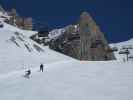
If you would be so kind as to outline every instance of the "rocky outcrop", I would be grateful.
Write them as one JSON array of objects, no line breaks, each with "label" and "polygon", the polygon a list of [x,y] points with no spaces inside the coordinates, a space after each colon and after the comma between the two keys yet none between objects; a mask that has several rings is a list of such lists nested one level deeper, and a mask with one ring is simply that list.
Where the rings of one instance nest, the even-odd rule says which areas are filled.
[{"label": "rocky outcrop", "polygon": [[106,39],[103,32],[101,32],[100,28],[97,26],[95,22],[92,18],[87,12],[83,12],[81,16],[80,17],[79,27],[80,41],[80,54],[79,59],[84,60],[107,60],[105,59],[109,60],[114,59],[113,53],[111,53],[107,52],[108,48],[109,50],[110,48]]},{"label": "rocky outcrop", "polygon": [[10,17],[8,24],[9,23],[10,24],[18,27],[25,30],[32,30],[33,28],[32,18],[31,17],[27,18],[26,18],[19,16],[16,10],[17,9],[12,8],[14,9],[10,9],[12,10],[8,12],[8,14]]},{"label": "rocky outcrop", "polygon": [[95,61],[110,60],[115,59],[113,52],[109,46],[107,41],[105,37],[103,32],[101,32],[99,27],[97,26],[95,22],[92,18],[87,12],[83,12],[80,17],[80,20],[78,24],[76,25],[71,25],[67,27],[66,26],[66,31],[62,34],[56,39],[51,41],[50,45],[50,49],[51,48],[58,51],[63,53],[67,55],[75,58],[81,60],[91,60]]}]

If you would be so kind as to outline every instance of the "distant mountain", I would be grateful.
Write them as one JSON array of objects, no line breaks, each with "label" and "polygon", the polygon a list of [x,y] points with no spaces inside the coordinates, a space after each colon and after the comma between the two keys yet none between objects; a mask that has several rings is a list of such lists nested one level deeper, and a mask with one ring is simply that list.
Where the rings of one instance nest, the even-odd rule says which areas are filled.
[{"label": "distant mountain", "polygon": [[72,57],[73,57],[77,59],[84,60],[93,60],[91,61],[98,60],[110,60],[115,59],[115,58],[112,52],[108,52],[110,48],[107,40],[103,32],[102,33],[99,27],[93,19],[89,14],[88,12],[83,12],[80,17],[80,18],[79,22],[75,25],[69,25],[64,28],[60,29],[56,29],[50,32],[49,37],[52,41],[52,43],[50,43],[50,47],[55,50],[63,53]]}]

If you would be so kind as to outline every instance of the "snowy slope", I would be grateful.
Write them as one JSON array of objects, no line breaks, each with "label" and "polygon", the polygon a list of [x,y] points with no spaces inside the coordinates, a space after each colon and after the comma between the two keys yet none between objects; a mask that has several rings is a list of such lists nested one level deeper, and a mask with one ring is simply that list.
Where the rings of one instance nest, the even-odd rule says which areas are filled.
[{"label": "snowy slope", "polygon": [[4,73],[11,71],[18,70],[24,69],[23,70],[27,68],[39,66],[41,62],[42,63],[46,63],[59,61],[63,60],[72,59],[68,57],[61,54],[55,52],[51,50],[50,51],[48,47],[43,47],[39,45],[30,39],[29,40],[28,34],[31,34],[35,32],[33,32],[25,31],[12,26],[5,23],[3,28],[0,28],[0,56],[0,76],[3,72]]},{"label": "snowy slope", "polygon": [[8,24],[4,23],[4,28],[5,30],[8,29],[8,31],[13,32],[19,32],[28,37],[29,37],[37,33],[36,31],[24,30],[18,28]]},{"label": "snowy slope", "polygon": [[129,57],[133,57],[133,39],[130,39],[130,40],[118,43],[114,43],[109,45],[112,47],[117,47],[118,49],[117,53],[116,51],[115,54],[115,55],[117,59],[118,60],[123,61],[121,60],[126,59],[126,56],[124,55],[120,55],[119,52],[124,50],[122,49],[125,48],[131,48],[129,49],[130,53]]},{"label": "snowy slope", "polygon": [[21,72],[15,74],[11,74],[9,75],[11,76],[0,79],[0,100],[132,100],[133,98],[132,91],[133,93],[133,71],[132,62],[128,63],[112,62],[87,62],[69,61],[65,61],[63,62],[55,63],[46,65],[44,73],[39,73],[37,68],[32,70],[32,75],[30,79],[26,79],[22,77],[23,73]]}]

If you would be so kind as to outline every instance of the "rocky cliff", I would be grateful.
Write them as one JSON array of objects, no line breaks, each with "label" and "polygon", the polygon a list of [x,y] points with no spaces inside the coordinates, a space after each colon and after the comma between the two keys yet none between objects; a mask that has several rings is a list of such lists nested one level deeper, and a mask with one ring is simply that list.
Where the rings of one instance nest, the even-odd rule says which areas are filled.
[{"label": "rocky cliff", "polygon": [[91,60],[95,61],[110,60],[115,59],[113,52],[109,46],[107,41],[105,37],[103,31],[102,33],[99,27],[98,27],[96,23],[91,16],[87,12],[83,12],[80,17],[80,19],[77,24],[78,25],[70,25],[65,28],[65,32],[62,33],[58,38],[54,39],[52,39],[50,43],[50,47],[55,50],[63,53],[67,55],[75,58],[81,60]]}]

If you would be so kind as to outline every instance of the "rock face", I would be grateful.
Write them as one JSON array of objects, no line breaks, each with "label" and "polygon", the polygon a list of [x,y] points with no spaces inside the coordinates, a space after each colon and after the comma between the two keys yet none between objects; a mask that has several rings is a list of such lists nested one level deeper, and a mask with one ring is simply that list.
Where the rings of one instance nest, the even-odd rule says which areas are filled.
[{"label": "rock face", "polygon": [[105,37],[104,36],[104,35],[100,30],[98,26],[97,26],[95,22],[92,18],[87,12],[83,12],[80,19],[79,27],[80,41],[80,58],[78,59],[83,60],[109,60],[114,59],[114,57],[112,53],[107,52],[107,49],[110,49],[107,41]]},{"label": "rock face", "polygon": [[99,61],[106,60],[111,60],[115,59],[113,52],[108,52],[111,51],[112,51],[108,44],[108,43],[104,35],[100,30],[100,29],[96,24],[94,20],[92,18],[87,12],[83,12],[80,17],[80,20],[78,24],[76,25],[71,25],[67,27],[65,32],[61,35],[56,40],[52,40],[50,46],[53,49],[59,51],[67,55],[75,58],[81,60]]},{"label": "rock face", "polygon": [[32,18],[31,17],[27,18],[26,18],[19,16],[16,10],[17,9],[12,8],[14,9],[11,9],[11,11],[8,11],[8,14],[10,17],[9,21],[6,23],[9,23],[10,24],[18,27],[25,30],[32,30],[33,28]]}]

